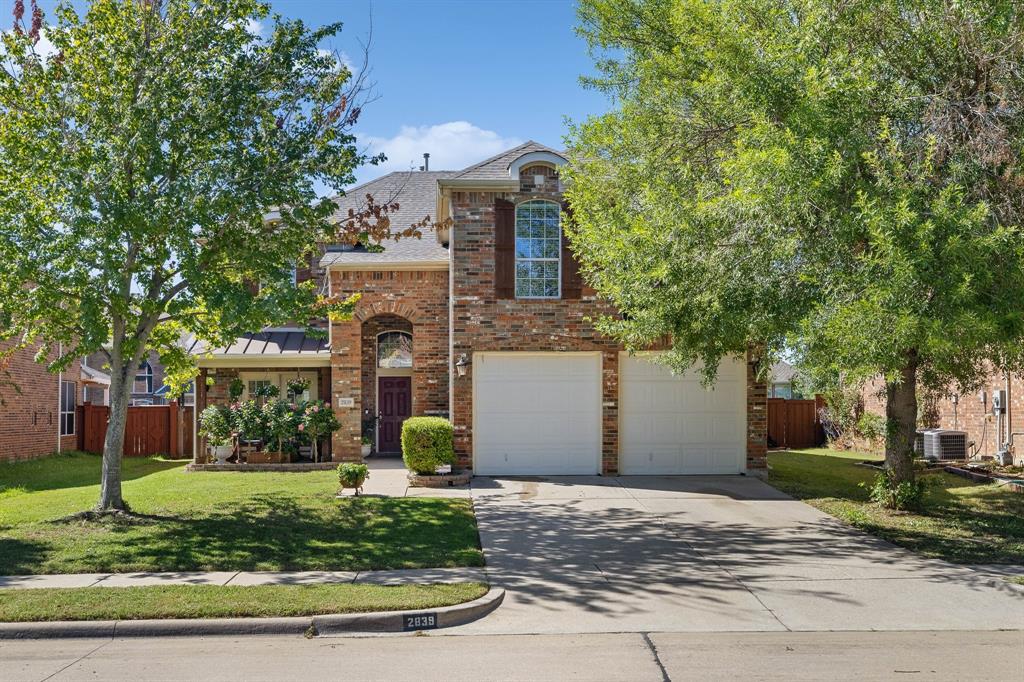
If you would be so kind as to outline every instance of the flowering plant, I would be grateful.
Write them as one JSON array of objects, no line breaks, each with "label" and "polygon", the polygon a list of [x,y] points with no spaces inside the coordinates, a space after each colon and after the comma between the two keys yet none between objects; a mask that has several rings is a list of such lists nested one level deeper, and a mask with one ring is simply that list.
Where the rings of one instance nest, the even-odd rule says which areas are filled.
[{"label": "flowering plant", "polygon": [[299,416],[294,410],[294,406],[282,399],[274,398],[269,400],[263,405],[261,412],[266,425],[267,435],[277,441],[277,452],[283,452],[283,440],[290,438],[298,431]]},{"label": "flowering plant", "polygon": [[321,400],[308,402],[304,408],[299,426],[299,430],[308,434],[312,442],[314,462],[318,459],[318,440],[320,436],[332,433],[340,428],[340,424],[332,409]]}]

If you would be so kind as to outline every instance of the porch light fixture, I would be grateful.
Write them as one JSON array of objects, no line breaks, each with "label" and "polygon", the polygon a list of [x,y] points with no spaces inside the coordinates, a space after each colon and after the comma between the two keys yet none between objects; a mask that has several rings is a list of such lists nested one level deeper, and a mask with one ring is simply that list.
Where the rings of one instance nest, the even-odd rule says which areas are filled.
[{"label": "porch light fixture", "polygon": [[466,376],[467,370],[470,365],[470,361],[465,353],[462,353],[459,357],[455,365],[458,377],[462,377]]}]

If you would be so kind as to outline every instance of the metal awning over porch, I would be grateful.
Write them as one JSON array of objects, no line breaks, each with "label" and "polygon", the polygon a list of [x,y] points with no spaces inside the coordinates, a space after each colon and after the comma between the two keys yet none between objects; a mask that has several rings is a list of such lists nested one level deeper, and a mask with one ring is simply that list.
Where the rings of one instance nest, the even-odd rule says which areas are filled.
[{"label": "metal awning over porch", "polygon": [[327,337],[317,338],[300,329],[269,329],[261,332],[246,334],[239,337],[232,343],[224,347],[210,348],[198,339],[191,337],[185,341],[185,348],[191,354],[197,356],[198,367],[259,366],[315,367],[330,365],[330,347]]}]

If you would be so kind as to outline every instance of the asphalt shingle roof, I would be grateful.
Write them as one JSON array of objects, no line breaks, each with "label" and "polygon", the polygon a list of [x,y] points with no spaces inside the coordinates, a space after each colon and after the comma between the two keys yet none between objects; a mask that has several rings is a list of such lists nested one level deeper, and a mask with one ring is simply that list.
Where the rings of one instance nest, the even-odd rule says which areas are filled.
[{"label": "asphalt shingle roof", "polygon": [[[401,208],[390,216],[393,230],[400,230],[428,217],[436,219],[438,179],[461,179],[480,180],[509,179],[508,166],[522,155],[533,152],[559,152],[534,141],[529,141],[459,171],[410,171],[394,172],[346,191],[345,195],[334,199],[338,206],[335,216],[339,221],[345,219],[350,208],[359,210],[365,206],[367,193],[379,204],[397,202]],[[428,228],[422,230],[422,238],[406,238],[383,242],[384,251],[377,253],[368,252],[362,246],[348,251],[337,247],[330,247],[320,261],[320,267],[326,267],[335,264],[361,264],[415,262],[448,262],[448,250],[437,241],[434,231]]]},{"label": "asphalt shingle roof", "polygon": [[468,167],[456,173],[452,177],[456,179],[508,179],[508,166],[516,159],[525,154],[533,152],[549,152],[560,155],[562,153],[532,140]]},{"label": "asphalt shingle roof", "polygon": [[[428,216],[436,219],[437,180],[453,176],[457,171],[405,171],[391,173],[348,190],[344,196],[335,198],[338,207],[334,217],[344,221],[350,208],[359,210],[365,207],[367,194],[372,195],[376,204],[398,202],[399,209],[389,215],[393,230],[398,231],[421,221]],[[428,228],[422,230],[422,238],[411,237],[383,242],[384,252],[372,253],[360,248],[349,251],[337,251],[329,249],[320,262],[322,267],[337,263],[382,263],[416,261],[448,261],[448,250],[439,243],[433,230]]]}]

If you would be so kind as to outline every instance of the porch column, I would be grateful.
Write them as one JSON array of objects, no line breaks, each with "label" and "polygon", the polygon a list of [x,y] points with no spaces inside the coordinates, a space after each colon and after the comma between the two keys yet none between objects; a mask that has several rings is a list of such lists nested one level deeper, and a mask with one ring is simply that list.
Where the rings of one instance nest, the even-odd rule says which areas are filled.
[{"label": "porch column", "polygon": [[361,322],[357,317],[351,320],[332,324],[331,335],[331,388],[330,398],[332,408],[342,427],[332,436],[332,461],[361,461],[362,413],[361,384]]}]

